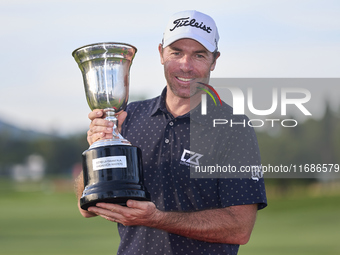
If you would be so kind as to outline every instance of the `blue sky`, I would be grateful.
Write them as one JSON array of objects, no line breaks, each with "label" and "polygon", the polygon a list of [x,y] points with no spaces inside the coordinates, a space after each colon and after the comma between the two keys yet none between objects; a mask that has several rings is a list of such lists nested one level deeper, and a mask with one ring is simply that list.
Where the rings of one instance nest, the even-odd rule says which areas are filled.
[{"label": "blue sky", "polygon": [[[66,134],[86,131],[89,123],[87,116],[89,110],[85,98],[81,74],[71,54],[73,50],[86,44],[109,41],[130,43],[138,48],[130,74],[130,95],[134,98],[143,97],[150,98],[158,95],[166,84],[159,58],[157,48],[162,38],[162,34],[170,15],[180,10],[193,9],[207,13],[215,19],[220,33],[219,48],[222,54],[211,77],[339,77],[340,65],[340,2],[335,0],[269,0],[173,1],[119,1],[41,0],[1,0],[0,5],[0,32],[1,36],[0,67],[0,119],[29,129]],[[337,101],[339,93],[330,92]]]}]

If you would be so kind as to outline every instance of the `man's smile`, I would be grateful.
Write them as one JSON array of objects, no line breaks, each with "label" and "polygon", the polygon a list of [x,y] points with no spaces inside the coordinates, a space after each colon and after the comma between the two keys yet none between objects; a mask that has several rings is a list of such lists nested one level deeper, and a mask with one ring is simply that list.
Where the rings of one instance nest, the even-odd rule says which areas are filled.
[{"label": "man's smile", "polygon": [[180,77],[176,76],[177,79],[184,82],[189,82],[195,79],[193,78],[188,78]]}]

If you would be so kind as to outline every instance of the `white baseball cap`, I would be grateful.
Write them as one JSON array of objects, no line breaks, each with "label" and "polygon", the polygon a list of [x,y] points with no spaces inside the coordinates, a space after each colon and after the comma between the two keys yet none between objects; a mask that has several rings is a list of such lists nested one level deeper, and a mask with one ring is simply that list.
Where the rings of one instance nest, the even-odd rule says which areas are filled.
[{"label": "white baseball cap", "polygon": [[213,53],[217,48],[219,37],[218,31],[215,23],[213,19],[209,16],[200,12],[193,10],[189,10],[176,13],[172,15],[168,23],[165,31],[163,35],[163,48],[168,46],[177,40],[187,38],[195,40],[204,46],[208,50]]}]

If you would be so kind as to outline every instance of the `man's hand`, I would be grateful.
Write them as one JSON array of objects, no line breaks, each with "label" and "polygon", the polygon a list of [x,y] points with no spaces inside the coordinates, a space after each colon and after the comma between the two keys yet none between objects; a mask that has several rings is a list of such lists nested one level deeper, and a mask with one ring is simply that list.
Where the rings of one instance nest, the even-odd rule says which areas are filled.
[{"label": "man's hand", "polygon": [[241,244],[246,244],[249,239],[255,222],[257,209],[257,204],[243,205],[234,206],[223,208],[189,212],[166,212],[158,210],[152,202],[139,201],[129,200],[126,207],[118,205],[105,203],[99,203],[94,207],[90,207],[88,211],[113,222],[118,222],[126,226],[133,226],[138,225],[155,228],[194,239],[209,242],[218,243]]},{"label": "man's hand", "polygon": [[159,217],[162,212],[157,209],[154,203],[150,202],[143,201],[127,200],[127,207],[115,204],[105,203],[97,203],[95,207],[89,207],[88,210],[89,212],[94,213],[110,221],[120,223],[126,226],[131,226],[140,225],[152,227],[157,222]]},{"label": "man's hand", "polygon": [[[100,140],[101,139],[112,139],[113,137],[112,133],[113,131],[113,124],[111,121],[105,120],[105,114],[103,110],[101,109],[96,109],[91,112],[90,112],[88,116],[91,121],[90,128],[87,133],[87,140],[89,144],[90,145],[91,145],[96,141]],[[116,114],[116,118],[118,119],[118,127],[119,133],[121,130],[121,126],[125,119],[127,115],[126,111],[121,111]]]}]

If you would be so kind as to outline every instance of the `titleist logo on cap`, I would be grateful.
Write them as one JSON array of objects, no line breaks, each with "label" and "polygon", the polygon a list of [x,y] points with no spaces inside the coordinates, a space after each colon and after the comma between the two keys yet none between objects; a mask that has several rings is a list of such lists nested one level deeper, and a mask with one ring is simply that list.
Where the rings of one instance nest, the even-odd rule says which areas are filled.
[{"label": "titleist logo on cap", "polygon": [[172,23],[176,25],[171,29],[169,30],[171,31],[175,30],[177,28],[184,26],[190,26],[198,28],[203,30],[207,32],[208,33],[209,33],[213,30],[211,28],[204,25],[202,21],[200,24],[197,21],[196,23],[196,19],[192,19],[189,21],[190,16],[186,18],[181,18],[177,19]]}]

